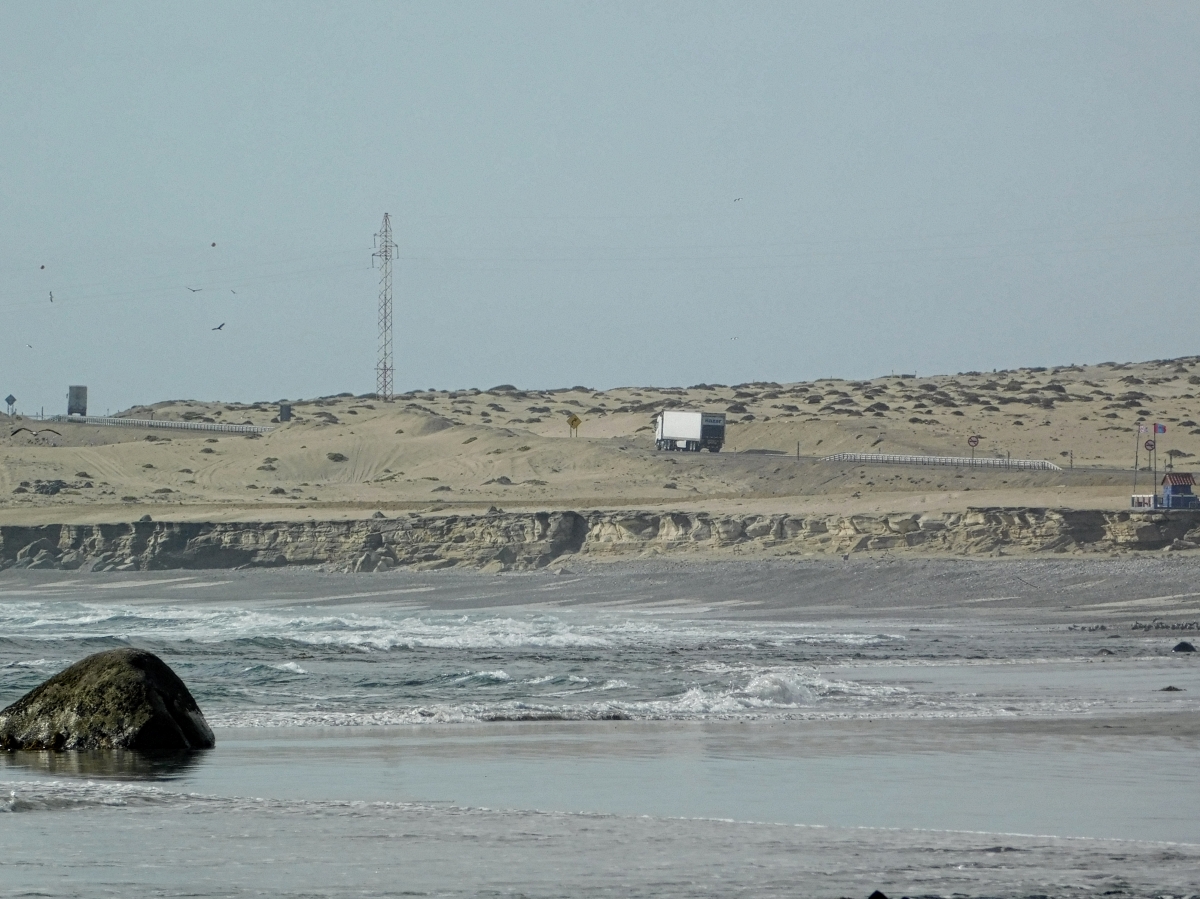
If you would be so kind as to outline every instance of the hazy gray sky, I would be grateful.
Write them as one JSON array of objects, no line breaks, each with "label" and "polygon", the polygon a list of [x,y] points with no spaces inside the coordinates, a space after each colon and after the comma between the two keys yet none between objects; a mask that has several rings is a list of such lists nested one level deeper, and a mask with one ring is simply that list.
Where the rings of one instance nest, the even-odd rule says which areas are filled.
[{"label": "hazy gray sky", "polygon": [[374,389],[377,273],[370,268],[373,233],[391,212],[400,255],[395,274],[397,387],[686,385],[1164,357],[1197,352],[1195,291],[1200,273],[1200,5],[1189,3],[604,3],[0,3],[0,396],[13,391],[25,411],[64,411],[67,384],[88,384],[93,412],[166,398],[269,399]]}]

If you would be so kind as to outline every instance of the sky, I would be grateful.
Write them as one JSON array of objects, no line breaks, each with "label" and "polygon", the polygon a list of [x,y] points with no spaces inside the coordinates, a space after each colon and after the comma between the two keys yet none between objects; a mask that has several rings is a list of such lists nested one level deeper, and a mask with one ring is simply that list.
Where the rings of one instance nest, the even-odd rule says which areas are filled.
[{"label": "sky", "polygon": [[0,1],[0,395],[15,394],[20,412],[64,412],[67,385],[87,384],[93,414],[166,399],[269,400],[375,390],[379,275],[371,254],[385,212],[394,226],[395,389],[725,384],[1162,358],[1197,353],[1195,303],[1200,266],[1200,6],[1192,2],[679,2],[73,3]]}]

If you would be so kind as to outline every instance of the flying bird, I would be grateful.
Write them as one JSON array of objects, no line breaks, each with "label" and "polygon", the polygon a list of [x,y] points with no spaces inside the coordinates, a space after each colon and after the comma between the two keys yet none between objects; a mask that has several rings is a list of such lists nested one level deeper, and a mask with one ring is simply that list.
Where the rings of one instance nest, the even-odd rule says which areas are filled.
[{"label": "flying bird", "polygon": [[60,433],[52,429],[44,429],[40,431],[35,431],[26,427],[20,427],[11,432],[10,436],[14,436],[21,431],[27,431],[35,437],[45,433],[55,434],[57,436],[62,436]]},{"label": "flying bird", "polygon": [[27,348],[33,349],[32,345],[26,344]]},{"label": "flying bird", "polygon": [[202,288],[198,288],[194,289],[189,287],[185,287],[190,291],[193,292],[199,292],[203,290]]},{"label": "flying bird", "polygon": [[213,328],[210,330],[218,331],[223,329],[226,323],[222,322],[219,326]]},{"label": "flying bird", "polygon": [[231,294],[235,294],[236,296],[236,291],[231,289]]},{"label": "flying bird", "polygon": [[41,265],[40,268],[42,270],[46,269],[45,268],[45,265]]},{"label": "flying bird", "polygon": [[744,198],[738,197],[733,200],[733,202],[738,202],[742,200]]},{"label": "flying bird", "polygon": [[216,242],[212,242],[211,245],[211,247],[215,247],[216,246]]},{"label": "flying bird", "polygon": [[52,291],[50,291],[49,294],[49,299],[52,304],[54,300]]}]

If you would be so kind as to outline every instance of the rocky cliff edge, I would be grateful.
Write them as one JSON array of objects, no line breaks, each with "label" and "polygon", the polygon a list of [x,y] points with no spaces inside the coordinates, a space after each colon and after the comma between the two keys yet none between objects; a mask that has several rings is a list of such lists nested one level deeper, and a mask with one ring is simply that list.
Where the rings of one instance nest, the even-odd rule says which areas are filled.
[{"label": "rocky cliff edge", "polygon": [[695,512],[618,511],[510,513],[428,516],[340,521],[214,523],[154,521],[91,525],[0,526],[0,569],[125,570],[200,569],[323,565],[349,571],[375,571],[408,566],[423,570],[460,566],[497,570],[542,568],[570,557],[597,558],[639,554],[762,551],[780,555],[837,554],[878,551],[949,555],[1184,550],[1200,547],[1200,511],[1135,512],[1022,508],[979,508],[960,513],[884,515],[718,515]]}]

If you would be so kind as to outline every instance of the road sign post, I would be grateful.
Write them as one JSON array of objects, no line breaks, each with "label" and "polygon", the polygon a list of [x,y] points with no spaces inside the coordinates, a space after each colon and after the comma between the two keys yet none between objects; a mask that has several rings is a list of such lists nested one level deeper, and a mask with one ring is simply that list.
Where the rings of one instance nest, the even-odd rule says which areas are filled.
[{"label": "road sign post", "polygon": [[974,460],[975,456],[975,449],[979,444],[981,438],[977,435],[971,435],[968,439],[968,444],[971,449],[971,459]]},{"label": "road sign post", "polygon": [[578,435],[578,429],[582,422],[578,415],[572,414],[568,419],[567,423],[569,425],[571,436],[574,437]]},{"label": "road sign post", "polygon": [[1144,444],[1144,447],[1151,459],[1152,463],[1152,487],[1154,495],[1154,506],[1157,507],[1157,474],[1156,441],[1153,439],[1147,439]]}]

